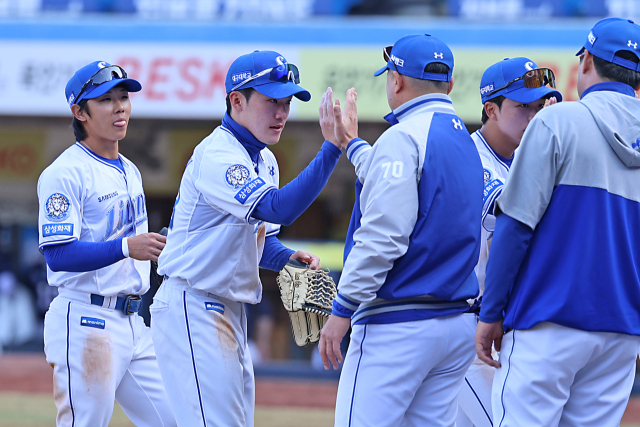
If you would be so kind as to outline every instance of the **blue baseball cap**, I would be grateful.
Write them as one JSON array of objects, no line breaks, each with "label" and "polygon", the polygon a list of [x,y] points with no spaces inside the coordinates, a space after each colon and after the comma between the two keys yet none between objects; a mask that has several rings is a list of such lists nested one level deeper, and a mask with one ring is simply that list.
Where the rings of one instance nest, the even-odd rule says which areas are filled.
[{"label": "blue baseball cap", "polygon": [[[378,76],[387,70],[393,70],[407,76],[419,79],[441,81],[450,81],[453,72],[454,60],[453,54],[448,46],[440,40],[428,34],[423,34],[419,35],[412,35],[406,36],[398,40],[388,52],[385,50],[385,59],[388,53],[387,64],[373,74]],[[448,74],[441,74],[425,72],[425,67],[431,63],[442,63],[448,66],[449,70]]]},{"label": "blue baseball cap", "polygon": [[[502,96],[517,102],[526,103],[532,102],[538,99],[556,96],[558,102],[562,101],[562,94],[554,88],[544,86],[533,88],[529,88],[525,87],[525,78],[519,79],[529,72],[540,68],[530,59],[523,57],[516,58],[507,58],[487,68],[482,76],[480,86],[480,92],[483,104],[489,100],[497,97]],[[541,69],[549,72],[551,70]]]},{"label": "blue baseball cap", "polygon": [[[581,55],[586,49],[595,56],[608,62],[614,63],[635,71],[640,71],[640,27],[631,20],[616,18],[606,18],[596,23],[591,30],[583,47],[575,56]],[[616,56],[618,51],[628,51],[636,55],[639,61],[638,63]]]},{"label": "blue baseball cap", "polygon": [[106,93],[114,87],[121,84],[130,92],[139,92],[142,88],[140,83],[134,79],[128,78],[125,71],[117,65],[113,65],[104,61],[95,61],[83,67],[77,71],[68,82],[65,89],[65,97],[70,107],[84,99],[91,99],[96,98]]},{"label": "blue baseball cap", "polygon": [[294,96],[302,101],[306,102],[310,100],[311,94],[299,85],[299,72],[296,66],[288,63],[286,59],[278,53],[273,51],[257,51],[241,56],[232,63],[226,75],[225,86],[227,94],[233,91],[249,88],[253,88],[264,95],[276,99],[280,99]]}]

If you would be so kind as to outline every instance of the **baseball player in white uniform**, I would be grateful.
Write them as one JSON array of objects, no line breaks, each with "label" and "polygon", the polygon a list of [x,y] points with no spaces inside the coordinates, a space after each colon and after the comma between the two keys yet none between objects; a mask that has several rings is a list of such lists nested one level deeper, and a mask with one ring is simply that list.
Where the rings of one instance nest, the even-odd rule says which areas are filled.
[{"label": "baseball player in white uniform", "polygon": [[355,136],[352,117],[347,117],[346,133],[340,133],[341,117],[336,117],[337,140],[348,143],[347,153],[357,171],[356,201],[345,247],[346,260],[332,314],[322,331],[319,348],[326,369],[341,362],[340,342],[351,325],[352,333],[339,384],[335,420],[335,426],[454,426],[456,417],[458,395],[466,371],[474,357],[472,337],[475,321],[467,299],[478,296],[478,284],[474,271],[479,256],[482,201],[482,167],[478,153],[462,121],[455,113],[448,95],[453,87],[453,54],[445,43],[429,35],[410,35],[383,50],[386,64],[375,76],[387,71],[387,94],[392,113],[385,117],[392,126],[372,146]]},{"label": "baseball player in white uniform", "polygon": [[[475,269],[478,278],[481,297],[484,290],[484,281],[489,249],[495,225],[495,217],[493,213],[494,202],[503,189],[516,149],[529,122],[546,104],[551,104],[562,100],[561,94],[555,89],[555,77],[550,69],[540,69],[532,60],[522,57],[503,60],[491,66],[482,74],[480,92],[483,104],[482,119],[483,127],[471,135],[478,150],[483,165],[484,185],[480,257]],[[460,409],[456,423],[456,427],[492,427],[491,390],[495,368],[489,366],[476,357],[465,377],[458,399]]]},{"label": "baseball player in white uniform", "polygon": [[279,271],[291,257],[306,262],[313,268],[319,268],[318,258],[302,251],[295,252],[283,246],[276,238],[281,224],[289,224],[305,210],[323,189],[341,154],[338,144],[326,140],[317,156],[296,179],[279,190],[279,171],[275,157],[266,146],[278,142],[287,119],[292,98],[308,101],[311,94],[300,86],[298,68],[274,51],[256,51],[240,57],[233,62],[226,76],[227,112],[220,126],[196,147],[183,175],[172,218],[166,246],[159,259],[159,273],[167,276],[151,307],[153,336],[157,351],[159,366],[179,425],[187,427],[202,426],[253,426],[255,401],[253,367],[247,345],[246,317],[243,303],[255,304],[261,300],[262,288],[258,273],[259,266]]},{"label": "baseball player in white uniform", "polygon": [[[625,410],[635,375],[635,365],[640,343],[640,185],[640,101],[635,97],[640,85],[640,27],[631,21],[609,17],[593,26],[581,51],[577,85],[581,101],[557,104],[538,113],[528,125],[502,194],[496,200],[496,223],[476,338],[478,357],[496,367],[492,396],[494,426],[566,426],[585,427],[618,426]],[[491,358],[491,343],[501,354],[498,362]]]},{"label": "baseball player in white uniform", "polygon": [[146,203],[140,173],[134,164],[119,153],[119,140],[125,137],[131,110],[129,92],[139,91],[142,85],[127,77],[124,69],[101,61],[96,61],[78,70],[66,85],[65,96],[74,116],[73,127],[77,142],[61,154],[41,175],[38,182],[40,249],[46,257],[48,283],[58,288],[59,295],[53,300],[45,317],[44,337],[46,358],[54,371],[54,398],[57,409],[57,425],[67,427],[108,426],[116,399],[136,426],[176,426],[156,362],[150,331],[138,315],[140,296],[149,289],[149,260],[155,260],[164,246],[164,237],[147,231]]}]

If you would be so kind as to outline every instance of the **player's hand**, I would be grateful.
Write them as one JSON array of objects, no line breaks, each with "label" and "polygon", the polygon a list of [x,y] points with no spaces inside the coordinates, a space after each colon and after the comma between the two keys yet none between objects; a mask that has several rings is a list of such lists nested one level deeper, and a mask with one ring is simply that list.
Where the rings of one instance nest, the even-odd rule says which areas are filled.
[{"label": "player's hand", "polygon": [[492,358],[492,343],[496,351],[500,351],[501,347],[502,338],[504,334],[503,330],[502,321],[491,323],[487,323],[480,321],[478,321],[475,337],[477,355],[480,360],[487,364],[496,368],[500,368],[501,367],[500,363]]},{"label": "player's hand", "polygon": [[326,92],[323,95],[319,109],[319,121],[323,136],[325,140],[329,141],[337,147],[341,148],[340,144],[337,141],[335,134],[335,124],[333,110],[333,95],[331,87],[328,87]]},{"label": "player's hand", "polygon": [[545,100],[544,108],[545,107],[549,107],[547,106],[553,105],[557,103],[557,101],[556,97],[551,97]]},{"label": "player's hand", "polygon": [[320,338],[318,348],[322,359],[323,365],[325,370],[330,370],[330,363],[336,371],[343,360],[340,348],[340,344],[350,326],[350,318],[339,317],[332,314],[327,321],[320,334]]},{"label": "player's hand", "polygon": [[341,110],[339,100],[335,100],[335,105],[333,109],[334,116],[336,137],[339,144],[345,149],[351,140],[358,137],[357,103],[357,94],[354,88],[352,88],[346,91],[346,98],[344,112]]},{"label": "player's hand", "polygon": [[319,257],[304,251],[300,250],[291,255],[289,259],[295,259],[302,262],[308,264],[311,270],[317,270],[321,268],[320,259]]},{"label": "player's hand", "polygon": [[150,260],[157,262],[158,258],[166,243],[166,237],[156,233],[144,233],[127,239],[127,242],[129,250],[129,257],[137,260],[144,261]]}]

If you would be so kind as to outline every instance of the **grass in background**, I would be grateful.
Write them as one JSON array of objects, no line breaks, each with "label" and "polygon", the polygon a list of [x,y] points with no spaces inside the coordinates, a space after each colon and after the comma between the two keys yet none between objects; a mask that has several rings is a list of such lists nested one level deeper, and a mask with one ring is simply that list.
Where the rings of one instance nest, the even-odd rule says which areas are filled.
[{"label": "grass in background", "polygon": [[[1,392],[0,397],[0,427],[49,427],[55,424],[56,409],[51,394],[28,394],[8,392]],[[305,427],[333,427],[333,410],[294,408],[268,407],[257,407],[256,411],[255,422],[256,427],[296,427],[300,425],[300,420],[304,420]],[[122,410],[120,406],[116,403],[114,407],[114,412],[109,427],[134,427]]]}]

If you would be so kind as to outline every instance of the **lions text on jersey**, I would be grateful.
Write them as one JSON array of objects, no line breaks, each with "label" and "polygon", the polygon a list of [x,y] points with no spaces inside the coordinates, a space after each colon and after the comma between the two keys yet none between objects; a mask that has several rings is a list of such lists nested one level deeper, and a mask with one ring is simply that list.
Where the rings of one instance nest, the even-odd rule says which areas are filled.
[{"label": "lions text on jersey", "polygon": [[[134,164],[120,154],[120,159],[123,170],[114,165],[112,160],[100,157],[78,142],[60,155],[41,175],[38,182],[40,250],[49,245],[63,244],[77,240],[89,242],[101,242],[146,233],[148,229],[146,205],[140,173]],[[149,262],[126,258],[109,266],[94,271],[80,272],[53,271],[48,267],[48,281],[51,286],[57,286],[62,294],[66,289],[108,296],[119,294],[143,294],[149,289]]]}]

